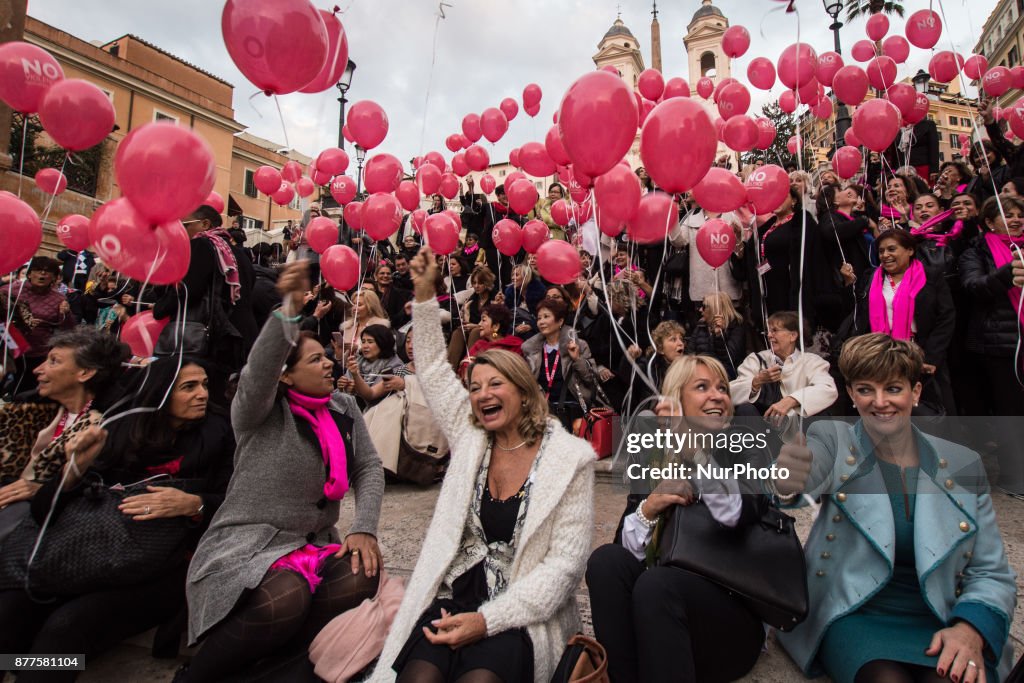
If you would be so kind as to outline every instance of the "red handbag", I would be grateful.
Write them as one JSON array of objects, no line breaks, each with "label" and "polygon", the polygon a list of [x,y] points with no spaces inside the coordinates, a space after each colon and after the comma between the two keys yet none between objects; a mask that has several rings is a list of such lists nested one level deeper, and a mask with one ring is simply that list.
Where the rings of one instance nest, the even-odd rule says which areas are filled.
[{"label": "red handbag", "polygon": [[574,426],[574,434],[590,443],[600,460],[611,455],[614,449],[613,426],[613,420],[619,416],[612,408],[591,408],[584,417],[575,421]]}]

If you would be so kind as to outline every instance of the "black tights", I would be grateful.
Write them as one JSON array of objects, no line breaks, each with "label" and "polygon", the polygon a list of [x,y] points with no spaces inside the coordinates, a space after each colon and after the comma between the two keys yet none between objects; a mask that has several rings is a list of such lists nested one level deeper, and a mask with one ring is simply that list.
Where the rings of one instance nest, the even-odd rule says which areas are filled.
[{"label": "black tights", "polygon": [[[408,662],[397,679],[397,683],[447,683],[445,676],[440,669],[430,662],[416,659]],[[473,669],[460,676],[454,683],[504,683],[502,678],[492,671],[485,669]]]},{"label": "black tights", "polygon": [[210,631],[190,666],[187,680],[196,682],[221,680],[230,674],[241,670],[258,659],[274,654],[282,648],[307,647],[323,627],[336,616],[376,594],[379,577],[367,578],[364,573],[353,574],[351,570],[351,555],[340,558],[331,557],[326,560],[321,575],[323,580],[312,594],[308,582],[298,574],[287,570],[270,571],[257,588],[244,594],[233,611]]},{"label": "black tights", "polygon": [[865,664],[857,671],[854,683],[939,683],[948,679],[939,676],[934,668],[916,665],[912,665],[888,660],[874,660]]}]

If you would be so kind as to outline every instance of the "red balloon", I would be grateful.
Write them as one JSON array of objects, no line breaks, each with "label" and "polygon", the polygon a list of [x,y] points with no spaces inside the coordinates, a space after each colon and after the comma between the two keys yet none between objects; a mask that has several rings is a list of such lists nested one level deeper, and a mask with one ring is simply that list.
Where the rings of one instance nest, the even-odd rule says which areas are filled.
[{"label": "red balloon", "polygon": [[331,181],[332,175],[320,169],[317,169],[313,172],[312,179],[316,186],[323,186],[328,185]]},{"label": "red balloon", "polygon": [[325,216],[321,216],[311,220],[306,228],[305,234],[305,238],[311,248],[318,254],[323,254],[329,247],[338,243],[339,230],[337,224],[330,218]]},{"label": "red balloon", "polygon": [[310,84],[320,74],[328,59],[329,43],[327,28],[321,15],[309,0],[227,0],[222,13],[221,25],[224,42],[233,61],[245,77],[267,95],[292,93]]},{"label": "red balloon", "polygon": [[858,173],[862,166],[863,162],[863,157],[860,151],[856,147],[850,146],[845,146],[837,150],[834,155],[832,161],[832,168],[840,178],[846,180],[851,178]]},{"label": "red balloon", "polygon": [[723,52],[729,57],[734,58],[742,56],[748,50],[750,43],[750,35],[747,29],[739,25],[734,25],[727,29],[723,35],[722,40],[722,44]]},{"label": "red balloon", "polygon": [[977,80],[981,79],[989,67],[987,58],[983,55],[975,54],[965,60],[963,67],[964,74],[973,80]]},{"label": "red balloon", "polygon": [[693,198],[697,205],[710,212],[722,213],[734,210],[745,204],[747,200],[745,188],[735,174],[727,169],[715,167],[708,170],[706,174],[692,190]]},{"label": "red balloon", "polygon": [[446,166],[444,158],[439,152],[432,151],[423,156],[424,160],[426,164],[432,165],[442,172],[446,172]]},{"label": "red balloon", "polygon": [[347,123],[342,128],[342,133],[345,140],[351,144],[353,144],[356,142]]},{"label": "red balloon", "polygon": [[984,75],[982,79],[982,86],[986,93],[993,97],[998,97],[1006,93],[1012,87],[1012,76],[1010,70],[1003,66],[997,66],[988,70]]},{"label": "red balloon", "polygon": [[771,147],[775,139],[777,132],[773,123],[768,118],[757,118],[756,123],[758,127],[759,136],[756,146],[757,149],[765,150]]},{"label": "red balloon", "polygon": [[885,39],[882,44],[882,53],[891,58],[898,64],[904,63],[909,56],[910,49],[910,45],[904,37],[898,35],[894,35]]},{"label": "red balloon", "polygon": [[502,219],[495,224],[492,231],[492,239],[498,251],[507,256],[516,256],[522,247],[523,241],[523,230],[519,224],[509,219]]},{"label": "red balloon", "polygon": [[391,154],[379,153],[368,159],[365,167],[364,186],[369,194],[383,193],[391,193],[397,190],[403,175],[402,163]]},{"label": "red balloon", "polygon": [[735,247],[735,234],[731,226],[719,219],[710,219],[698,231],[696,238],[697,250],[704,261],[713,268],[720,267],[729,261]]},{"label": "red balloon", "polygon": [[287,161],[281,170],[282,179],[287,182],[294,183],[300,178],[302,177],[302,166],[296,161]]},{"label": "red balloon", "polygon": [[318,170],[327,173],[331,176],[339,175],[344,173],[348,167],[349,163],[349,158],[344,150],[335,147],[326,149],[322,151],[316,160],[316,166]]},{"label": "red balloon", "polygon": [[305,198],[311,196],[316,190],[316,185],[312,180],[306,177],[302,177],[296,182],[295,187],[296,192],[300,197]]},{"label": "red balloon", "polygon": [[540,245],[536,253],[538,270],[544,279],[554,284],[563,285],[575,282],[582,270],[582,266],[578,251],[570,244],[561,240],[549,240]]},{"label": "red balloon", "polygon": [[40,122],[45,130],[58,145],[69,151],[84,151],[102,142],[113,129],[115,121],[115,112],[111,101],[101,89],[87,81],[76,79],[66,79],[57,82],[50,86],[40,100],[38,114]]},{"label": "red balloon", "polygon": [[488,141],[494,143],[501,139],[509,127],[508,119],[500,109],[492,107],[485,109],[480,118],[480,124],[483,135]]},{"label": "red balloon", "polygon": [[898,108],[902,116],[906,117],[914,108],[917,93],[913,86],[905,83],[898,83],[891,86],[886,93],[886,98]]},{"label": "red balloon", "polygon": [[487,152],[482,146],[474,144],[469,147],[465,152],[465,159],[467,164],[471,170],[481,172],[485,170],[489,164],[489,156]]},{"label": "red balloon", "polygon": [[58,223],[55,230],[58,239],[68,248],[75,251],[80,251],[89,247],[89,238],[88,233],[89,219],[84,216],[77,214],[69,214],[62,218]]},{"label": "red balloon", "polygon": [[465,116],[462,121],[462,129],[463,133],[470,141],[476,143],[482,136],[482,132],[480,122],[480,116],[474,113],[470,113]]},{"label": "red balloon", "polygon": [[542,244],[546,242],[550,239],[550,232],[548,226],[543,222],[539,220],[529,220],[523,227],[523,248],[529,253],[536,253]]},{"label": "red balloon", "polygon": [[587,201],[583,203],[577,203],[573,205],[572,210],[573,218],[578,225],[582,225],[591,219],[593,214],[593,209],[592,202]]},{"label": "red balloon", "polygon": [[355,197],[357,193],[357,186],[355,181],[351,178],[347,176],[337,176],[332,181],[330,185],[330,192],[332,196],[338,204],[343,206],[351,202]]},{"label": "red balloon", "polygon": [[599,212],[596,223],[600,231],[604,234],[610,237],[618,237],[627,226],[627,222],[619,218],[600,212]]},{"label": "red balloon", "polygon": [[45,168],[37,172],[34,179],[37,187],[48,195],[57,195],[63,193],[67,187],[67,180],[63,173],[56,169],[52,168]]},{"label": "red balloon", "polygon": [[225,209],[225,203],[223,197],[218,193],[212,190],[203,203],[203,204],[212,208],[219,214],[223,214]]},{"label": "red balloon", "polygon": [[542,97],[542,92],[539,85],[531,83],[524,88],[522,96],[523,102],[525,108],[539,107]]},{"label": "red balloon", "polygon": [[792,135],[787,142],[787,149],[791,155],[798,155],[802,149],[803,143],[800,137],[796,135]]},{"label": "red balloon", "polygon": [[510,185],[506,185],[507,198],[509,207],[515,212],[520,215],[525,215],[531,211],[535,206],[539,198],[539,194],[537,189],[532,182],[525,180],[518,180]]},{"label": "red balloon", "polygon": [[402,216],[402,209],[397,199],[391,194],[381,192],[372,194],[363,202],[360,212],[360,224],[362,229],[373,239],[378,241],[387,239],[396,232],[401,224]]},{"label": "red balloon", "polygon": [[672,77],[665,84],[662,98],[666,100],[677,97],[690,97],[690,87],[686,80],[680,77]]},{"label": "red balloon", "polygon": [[858,105],[863,101],[869,87],[869,80],[867,74],[859,67],[852,65],[841,67],[836,73],[833,80],[832,88],[838,100],[848,105],[854,106]]},{"label": "red balloon", "polygon": [[722,131],[723,140],[730,149],[741,152],[749,151],[758,146],[760,131],[757,123],[747,115],[733,117],[726,122]]},{"label": "red balloon", "polygon": [[724,120],[728,121],[731,117],[739,115],[745,114],[749,108],[750,102],[750,95],[748,89],[741,83],[735,82],[724,86],[716,99],[719,112]]},{"label": "red balloon", "polygon": [[437,193],[439,188],[443,173],[431,164],[425,164],[420,167],[416,174],[416,179],[420,189],[424,195],[431,195]]},{"label": "red balloon", "polygon": [[858,147],[862,145],[851,126],[844,135],[844,140],[847,146]]},{"label": "red balloon", "polygon": [[557,166],[548,153],[545,145],[538,142],[528,142],[519,149],[519,157],[520,165],[528,175],[540,178],[556,174]]},{"label": "red balloon", "polygon": [[791,89],[799,88],[814,79],[817,62],[817,55],[811,46],[805,43],[796,43],[784,49],[777,63],[777,74],[780,81],[787,87]]},{"label": "red balloon", "polygon": [[343,218],[346,224],[354,230],[359,230],[361,227],[361,214],[363,202],[359,201],[353,201],[345,205],[343,212]]},{"label": "red balloon", "polygon": [[[1008,120],[1011,131],[1016,137],[1024,137],[1024,107],[1022,107],[1020,101],[1010,109]],[[4,268],[0,270],[6,271],[10,270],[10,268]]]},{"label": "red balloon", "polygon": [[550,211],[553,222],[562,227],[569,225],[572,217],[570,207],[564,199],[559,199],[552,203]]},{"label": "red balloon", "polygon": [[837,71],[844,66],[844,62],[840,54],[830,51],[819,55],[815,74],[818,81],[828,87],[832,87],[834,77]]},{"label": "red balloon", "polygon": [[147,310],[132,316],[125,322],[120,331],[120,341],[128,345],[133,356],[143,358],[148,358],[153,356],[155,346],[161,332],[171,321],[169,317],[159,320],[154,318],[152,311]]},{"label": "red balloon", "polygon": [[717,101],[719,98],[721,91],[728,85],[735,83],[739,83],[739,80],[729,77],[722,79],[716,85],[712,95],[712,100]]},{"label": "red balloon", "polygon": [[627,228],[629,239],[641,244],[651,244],[662,243],[665,239],[667,234],[676,223],[678,219],[678,204],[673,199],[671,195],[661,192],[650,192],[641,198],[637,211]]},{"label": "red balloon", "polygon": [[458,180],[456,176],[450,173],[446,173],[441,176],[438,188],[438,192],[446,199],[452,200],[457,195],[460,188]]},{"label": "red balloon", "polygon": [[212,150],[202,138],[190,129],[166,122],[155,122],[136,128],[124,138],[118,146],[114,161],[115,174],[123,196],[128,198],[147,222],[156,224],[182,218],[200,206],[212,190],[216,179],[216,167]]},{"label": "red balloon", "polygon": [[514,120],[518,113],[519,109],[517,101],[510,97],[508,97],[503,99],[499,106],[501,110],[505,115],[507,120],[510,121]]},{"label": "red balloon", "polygon": [[871,99],[859,106],[853,116],[853,127],[857,136],[865,146],[873,151],[882,152],[893,142],[899,130],[901,123],[900,111],[890,102],[883,99]]},{"label": "red balloon", "polygon": [[745,184],[746,196],[757,214],[764,214],[772,212],[780,206],[789,194],[790,182],[788,175],[784,169],[774,164],[769,164],[756,169],[749,175]]},{"label": "red balloon", "polygon": [[284,181],[279,170],[270,166],[260,166],[254,174],[254,184],[259,191],[266,195],[270,195],[278,191]]},{"label": "red balloon", "polygon": [[870,40],[859,40],[852,46],[851,55],[855,61],[862,62],[866,62],[875,57],[875,46]]},{"label": "red balloon", "polygon": [[880,13],[869,16],[866,26],[866,33],[871,40],[876,42],[882,40],[885,36],[889,29],[889,20],[885,14]]},{"label": "red balloon", "polygon": [[460,134],[450,134],[446,139],[446,146],[452,153],[457,152],[463,149],[462,142],[462,138]]},{"label": "red balloon", "polygon": [[791,113],[795,112],[797,105],[796,96],[794,92],[790,90],[787,90],[780,95],[778,102],[781,110],[787,113]]},{"label": "red balloon", "polygon": [[904,118],[904,123],[909,124],[915,124],[926,117],[930,107],[930,103],[927,97],[924,93],[916,93],[915,98],[915,103],[912,112]]},{"label": "red balloon", "polygon": [[29,43],[18,41],[13,41],[0,45],[0,98],[14,110],[24,114],[35,113],[39,108],[42,98],[50,86],[64,78],[63,70],[55,58],[46,51]]},{"label": "red balloon", "polygon": [[866,70],[871,86],[879,90],[885,90],[891,86],[895,81],[897,70],[897,64],[889,57],[882,55],[875,58],[868,63]]},{"label": "red balloon", "polygon": [[747,76],[749,81],[754,87],[764,90],[770,90],[774,84],[776,79],[776,73],[774,65],[771,60],[765,57],[756,57],[749,64],[747,70]]},{"label": "red balloon", "polygon": [[353,104],[347,115],[347,121],[346,125],[352,136],[352,141],[366,150],[373,149],[383,141],[389,131],[389,120],[383,109],[375,102],[368,100],[363,100]]},{"label": "red balloon", "polygon": [[832,101],[828,98],[822,98],[820,102],[811,108],[812,113],[818,120],[827,121],[831,118],[833,111]]},{"label": "red balloon", "polygon": [[[524,105],[524,111],[531,117],[535,117],[539,113],[540,109],[540,104],[534,105]],[[556,113],[556,119],[557,117],[557,111]]]},{"label": "red balloon", "polygon": [[169,285],[180,281],[187,272],[190,259],[189,236],[182,224],[177,220],[154,226],[137,210],[127,198],[122,197],[105,204],[95,212],[89,226],[89,238],[94,250],[107,266],[133,279],[158,285]]},{"label": "red balloon", "polygon": [[455,222],[457,228],[461,231],[462,228],[461,213],[453,209],[449,208],[442,211],[447,215]]},{"label": "red balloon", "polygon": [[712,79],[708,77],[702,77],[698,82],[696,88],[698,94],[705,99],[709,99],[715,89],[715,85]]},{"label": "red balloon", "polygon": [[407,180],[401,182],[395,193],[397,199],[404,210],[409,211],[415,210],[419,204],[420,198],[420,193],[415,183]]},{"label": "red balloon", "polygon": [[349,49],[347,38],[343,25],[335,13],[320,8],[319,13],[324,22],[328,39],[328,49],[327,56],[319,73],[306,85],[298,90],[303,93],[319,93],[333,88],[340,80],[348,63]]},{"label": "red balloon", "polygon": [[285,182],[276,192],[271,194],[271,197],[274,202],[280,206],[284,206],[292,202],[295,196],[295,192],[293,188]]},{"label": "red balloon", "polygon": [[641,94],[646,98],[652,100],[656,100],[660,98],[664,92],[665,86],[664,78],[658,70],[649,68],[644,70],[639,76],[637,86]]},{"label": "red balloon", "polygon": [[522,179],[526,179],[526,176],[522,173],[518,171],[513,171],[505,176],[504,185],[506,189],[510,187],[518,180]]},{"label": "red balloon", "polygon": [[445,213],[430,214],[425,220],[423,231],[426,243],[434,252],[444,255],[451,254],[458,245],[459,230],[455,221]]},{"label": "red balloon", "polygon": [[6,248],[0,251],[0,272],[7,273],[12,272],[31,258],[39,247],[42,239],[42,226],[39,217],[31,207],[11,193],[3,192],[0,196],[0,225],[3,225]]},{"label": "red balloon", "polygon": [[356,287],[359,281],[360,261],[357,253],[348,246],[335,244],[328,247],[323,253],[320,259],[320,267],[325,279],[337,291],[349,291]]},{"label": "red balloon", "polygon": [[1013,88],[1018,89],[1024,89],[1024,66],[1015,66],[1010,69],[1011,75],[1011,83]]},{"label": "red balloon", "polygon": [[485,174],[480,178],[480,182],[479,184],[481,189],[486,194],[491,194],[495,190],[496,182],[494,178],[489,174]]},{"label": "red balloon", "polygon": [[[560,138],[557,125],[551,127],[545,137],[544,148],[551,161],[558,165],[567,165],[572,162],[565,151]],[[522,150],[520,150],[520,160],[522,157]]]},{"label": "red balloon", "polygon": [[593,177],[599,176],[612,168],[629,151],[636,134],[638,115],[635,99],[629,89],[621,79],[602,71],[595,71],[584,75],[569,87],[561,101],[558,127],[564,149],[576,168]]},{"label": "red balloon", "polygon": [[642,191],[639,179],[627,165],[618,164],[609,171],[596,179],[594,186],[594,197],[599,209],[599,213],[618,219],[620,223],[626,223],[634,217],[638,208]]},{"label": "red balloon", "polygon": [[411,214],[411,219],[414,230],[418,233],[422,232],[425,220],[428,214],[424,209],[416,209]]},{"label": "red balloon", "polygon": [[460,152],[453,156],[451,166],[453,174],[454,173],[459,177],[464,177],[469,174],[471,170],[465,159],[465,154]]},{"label": "red balloon", "polygon": [[661,103],[650,114],[641,134],[640,154],[647,172],[658,186],[670,193],[684,192],[692,188],[710,168],[716,154],[717,144],[713,125],[703,106],[691,99],[675,98]]},{"label": "red balloon", "polygon": [[943,83],[948,83],[956,78],[964,63],[963,57],[956,53],[949,51],[941,51],[934,54],[929,62],[928,69],[930,75],[933,80]]},{"label": "red balloon", "polygon": [[910,43],[921,49],[930,49],[936,45],[941,35],[942,25],[938,13],[930,10],[919,10],[911,15],[906,24],[905,33]]}]

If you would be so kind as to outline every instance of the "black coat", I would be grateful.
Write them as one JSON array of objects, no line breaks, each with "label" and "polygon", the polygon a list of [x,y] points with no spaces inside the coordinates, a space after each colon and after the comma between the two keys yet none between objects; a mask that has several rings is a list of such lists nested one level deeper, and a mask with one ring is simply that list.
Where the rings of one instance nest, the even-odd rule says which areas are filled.
[{"label": "black coat", "polygon": [[277,270],[262,265],[254,264],[254,282],[252,298],[252,306],[253,314],[257,327],[261,329],[271,313],[282,301],[281,295],[277,292],[276,287],[278,276]]},{"label": "black coat", "polygon": [[1012,272],[1010,264],[997,269],[992,255],[982,236],[978,236],[961,256],[959,266],[961,282],[971,302],[967,332],[966,347],[970,352],[995,356],[1011,356],[1015,354],[1020,332],[1020,323],[1016,311],[1010,302],[1008,291],[1012,285]]},{"label": "black coat", "polygon": [[713,334],[707,323],[702,319],[696,325],[686,342],[687,353],[710,355],[718,359],[725,367],[730,380],[736,379],[738,367],[746,356],[746,327],[743,323],[733,322],[725,331],[724,336],[720,334]]}]

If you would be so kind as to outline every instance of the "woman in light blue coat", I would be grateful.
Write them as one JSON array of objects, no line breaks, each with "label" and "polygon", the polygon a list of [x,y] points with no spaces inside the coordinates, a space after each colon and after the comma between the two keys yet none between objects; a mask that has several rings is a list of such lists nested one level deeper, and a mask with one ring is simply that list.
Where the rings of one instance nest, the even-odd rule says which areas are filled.
[{"label": "woman in light blue coat", "polygon": [[1002,681],[1012,666],[1012,650],[1007,641],[1016,601],[1014,572],[1009,567],[979,455],[960,445],[922,433],[910,423],[910,412],[920,398],[923,354],[914,343],[870,333],[846,342],[838,364],[861,419],[854,425],[833,421],[815,423],[807,432],[807,445],[784,445],[777,464],[790,470],[790,478],[775,483],[784,502],[804,492],[821,498],[821,509],[805,546],[811,613],[792,633],[778,633],[778,640],[808,676],[827,673],[836,683],[954,681],[965,683]]}]

